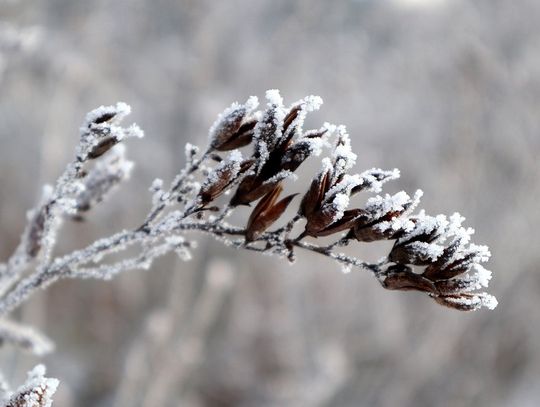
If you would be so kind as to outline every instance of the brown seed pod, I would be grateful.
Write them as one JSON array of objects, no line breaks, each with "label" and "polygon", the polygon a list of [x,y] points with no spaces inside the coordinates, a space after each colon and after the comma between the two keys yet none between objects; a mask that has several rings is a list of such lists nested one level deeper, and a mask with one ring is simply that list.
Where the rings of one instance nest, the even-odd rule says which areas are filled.
[{"label": "brown seed pod", "polygon": [[411,290],[422,291],[430,293],[435,293],[437,290],[433,282],[413,272],[411,268],[403,265],[394,265],[387,270],[388,276],[384,279],[382,283],[385,288],[392,290]]},{"label": "brown seed pod", "polygon": [[201,206],[203,207],[207,205],[224,193],[239,176],[243,174],[254,164],[254,160],[243,160],[238,168],[236,162],[225,162],[221,167],[217,168],[212,176],[202,185],[198,195],[200,200]]},{"label": "brown seed pod", "polygon": [[266,194],[259,202],[250,215],[246,228],[246,241],[250,242],[255,240],[282,215],[296,194],[290,195],[276,203],[276,201],[283,189],[282,185],[277,185],[274,189]]},{"label": "brown seed pod", "polygon": [[97,158],[101,156],[111,149],[112,147],[118,143],[117,139],[113,137],[107,137],[102,140],[95,146],[92,149],[88,154],[88,159],[93,159]]}]

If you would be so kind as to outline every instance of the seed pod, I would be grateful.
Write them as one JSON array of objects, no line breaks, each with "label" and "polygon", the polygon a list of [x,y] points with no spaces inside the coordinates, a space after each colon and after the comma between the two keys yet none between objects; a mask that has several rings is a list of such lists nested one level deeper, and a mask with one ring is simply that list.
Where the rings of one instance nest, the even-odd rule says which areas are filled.
[{"label": "seed pod", "polygon": [[360,219],[365,216],[366,212],[362,209],[352,209],[350,210],[346,210],[341,218],[337,221],[332,223],[328,226],[321,230],[315,233],[316,237],[320,237],[329,236],[333,234],[341,232],[352,228],[359,218]]},{"label": "seed pod", "polygon": [[430,264],[434,261],[433,257],[430,252],[429,244],[422,242],[413,242],[405,244],[395,244],[388,257],[390,261],[402,264],[411,264],[419,266],[426,266]]},{"label": "seed pod", "polygon": [[447,307],[461,311],[473,311],[478,309],[482,307],[483,303],[481,296],[477,294],[467,293],[463,293],[458,295],[447,295],[433,296],[436,302]]},{"label": "seed pod", "polygon": [[255,126],[256,122],[254,118],[249,119],[249,114],[257,107],[258,102],[256,97],[250,97],[245,104],[234,103],[228,108],[220,114],[209,130],[210,143],[212,148],[219,151],[228,151],[249,144],[252,138],[245,135]]},{"label": "seed pod", "polygon": [[326,170],[319,174],[319,176],[313,180],[308,191],[307,191],[302,200],[300,207],[300,214],[306,218],[309,218],[321,207],[324,197],[330,186],[331,170],[332,169],[328,168]]},{"label": "seed pod", "polygon": [[264,196],[253,210],[249,218],[246,228],[246,241],[250,242],[255,240],[282,215],[296,194],[290,195],[276,203],[275,203],[283,189],[282,185],[278,185],[271,191]]},{"label": "seed pod", "polygon": [[[229,160],[223,161],[208,177],[201,187],[198,196],[203,207],[209,204],[226,191],[236,179],[247,171],[253,164],[255,160],[247,160],[240,162],[230,158]],[[237,158],[241,159],[241,155]]]},{"label": "seed pod", "polygon": [[413,272],[411,268],[403,265],[396,265],[389,267],[387,271],[388,275],[382,283],[385,288],[392,290],[411,290],[422,291],[430,293],[433,293],[437,291],[435,285],[429,280]]},{"label": "seed pod", "polygon": [[293,172],[310,156],[313,150],[313,146],[309,140],[302,140],[297,142],[288,148],[282,156],[280,165],[281,169],[286,170]]},{"label": "seed pod", "polygon": [[233,134],[225,141],[220,144],[215,146],[214,148],[219,151],[228,151],[243,147],[248,145],[252,142],[254,133],[254,128],[257,122],[257,118],[251,118],[246,121],[239,127],[237,131]]},{"label": "seed pod", "polygon": [[274,189],[279,183],[291,175],[291,173],[287,171],[283,171],[271,177],[266,177],[262,174],[258,175],[251,175],[247,176],[242,180],[230,202],[231,206],[243,205],[247,205],[263,196]]},{"label": "seed pod", "polygon": [[103,155],[119,142],[120,141],[113,137],[106,137],[98,142],[89,152],[88,154],[88,158],[93,159],[95,159]]}]

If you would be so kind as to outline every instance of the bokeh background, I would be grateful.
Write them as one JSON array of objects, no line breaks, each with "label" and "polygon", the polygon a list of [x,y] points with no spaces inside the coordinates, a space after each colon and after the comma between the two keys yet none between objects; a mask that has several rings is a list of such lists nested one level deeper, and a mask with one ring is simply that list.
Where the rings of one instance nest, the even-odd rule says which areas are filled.
[{"label": "bokeh background", "polygon": [[[65,224],[57,252],[64,253],[120,229],[137,226],[150,206],[148,187],[155,177],[170,180],[184,163],[183,146],[188,141],[202,144],[215,115],[232,102],[278,87],[288,103],[308,94],[322,95],[326,105],[307,121],[313,128],[325,121],[347,124],[358,157],[357,169],[400,167],[403,178],[386,189],[390,191],[424,189],[423,207],[431,214],[461,212],[476,229],[475,242],[488,244],[494,256],[489,265],[494,273],[491,289],[500,301],[494,312],[461,313],[439,306],[421,294],[384,291],[368,273],[357,271],[344,275],[335,263],[304,253],[292,268],[280,260],[234,251],[201,237],[192,262],[184,263],[171,256],[156,263],[151,270],[129,272],[111,281],[63,281],[36,296],[15,316],[47,333],[57,344],[56,352],[45,359],[50,375],[61,379],[56,406],[538,406],[540,393],[540,254],[537,237],[540,218],[540,2],[536,0],[351,0],[337,1],[84,0],[0,1],[0,258],[5,259],[15,247],[25,223],[25,213],[38,200],[42,183],[53,182],[71,157],[84,114],[93,107],[122,100],[133,106],[132,118],[146,131],[146,139],[130,142],[129,154],[137,164],[133,178],[82,224]],[[37,359],[5,346],[0,351],[3,372],[16,385]],[[374,244],[358,248],[359,255],[376,259],[384,248]]]}]

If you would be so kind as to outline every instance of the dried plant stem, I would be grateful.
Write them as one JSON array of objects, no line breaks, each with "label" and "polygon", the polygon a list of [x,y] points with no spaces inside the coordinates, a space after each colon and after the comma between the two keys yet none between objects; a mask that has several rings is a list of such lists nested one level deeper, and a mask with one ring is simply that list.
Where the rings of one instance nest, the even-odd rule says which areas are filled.
[{"label": "dried plant stem", "polygon": [[[234,103],[222,113],[210,128],[208,147],[200,154],[198,148],[188,144],[185,151],[187,163],[166,190],[160,178],[153,181],[151,209],[140,226],[96,241],[85,248],[62,256],[54,255],[54,250],[62,220],[80,219],[129,176],[133,164],[125,159],[125,139],[144,135],[137,126],[122,127],[121,122],[131,111],[125,103],[98,108],[88,114],[80,130],[80,140],[75,157],[52,187],[45,188],[40,204],[29,215],[29,220],[18,247],[5,264],[0,264],[0,317],[5,317],[39,290],[62,278],[92,278],[109,279],[120,272],[137,268],[149,268],[155,259],[172,251],[187,261],[195,243],[184,236],[190,232],[206,233],[232,247],[276,256],[293,262],[300,250],[325,256],[340,264],[345,272],[357,267],[372,272],[384,288],[395,290],[412,290],[424,293],[440,304],[457,310],[470,311],[486,307],[492,309],[498,304],[494,297],[478,290],[487,287],[492,274],[480,264],[490,259],[488,247],[470,243],[474,229],[462,227],[464,219],[460,214],[431,216],[422,211],[414,214],[423,193],[419,190],[411,197],[405,191],[371,197],[357,208],[351,205],[354,195],[367,192],[379,193],[385,183],[399,178],[399,170],[371,169],[358,174],[350,174],[356,160],[346,128],[325,123],[320,129],[303,130],[306,114],[321,107],[322,99],[311,95],[285,108],[278,90],[269,90],[266,95],[268,102],[265,109],[257,112],[258,100],[251,96],[245,104]],[[297,193],[280,198],[285,184],[308,158],[320,155],[324,150],[329,154],[321,160],[321,168],[304,192],[294,216],[287,219],[287,209],[295,200]],[[391,239],[394,243],[388,255],[375,264],[341,253],[338,248],[350,245]],[[227,219],[240,205],[254,207],[243,227],[228,224]],[[139,249],[137,254],[112,263],[105,260],[109,254],[123,254],[136,245]],[[15,325],[6,324],[0,338],[19,338]],[[320,237],[328,237],[331,243],[322,246],[316,243]],[[252,146],[246,159],[239,149]],[[295,237],[290,236],[301,224],[303,231]],[[272,231],[272,226],[280,220],[284,226]]]},{"label": "dried plant stem", "polygon": [[[186,213],[171,213],[161,221],[149,228],[121,232],[112,236],[98,240],[85,248],[59,258],[40,269],[33,275],[22,281],[6,296],[0,300],[0,315],[5,315],[12,311],[24,302],[36,289],[45,287],[58,279],[67,278],[103,278],[109,267],[116,268],[108,263],[97,268],[88,268],[81,267],[88,263],[97,262],[104,256],[126,249],[134,245],[149,242],[164,235],[182,231],[199,231],[218,238],[223,237],[236,237],[245,235],[245,229],[231,226],[226,226],[212,222],[199,222],[186,218]],[[323,255],[346,265],[363,268],[377,274],[381,273],[381,265],[364,262],[341,253],[334,253],[331,246],[320,246],[307,242],[284,239],[287,228],[284,228],[279,236],[274,232],[264,233],[256,241],[246,245],[243,239],[237,242],[233,241],[233,245],[252,251],[261,252],[270,252],[285,255],[289,250],[291,245],[298,248]],[[151,253],[142,252],[138,257],[124,261],[122,270],[127,270],[135,268],[147,268],[146,261],[154,259],[156,253],[166,254],[166,242],[164,246],[156,246]],[[276,243],[263,247],[256,246],[257,242],[268,242],[269,240]],[[173,227],[168,227],[175,219],[180,221],[176,222]]]}]

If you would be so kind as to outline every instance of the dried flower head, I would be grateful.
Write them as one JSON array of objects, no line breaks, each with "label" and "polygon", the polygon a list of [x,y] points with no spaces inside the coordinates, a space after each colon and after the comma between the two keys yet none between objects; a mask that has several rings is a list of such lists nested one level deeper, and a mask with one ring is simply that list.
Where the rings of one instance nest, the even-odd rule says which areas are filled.
[{"label": "dried flower head", "polygon": [[[119,184],[127,179],[133,165],[124,157],[124,145],[117,145],[128,137],[142,137],[142,131],[135,125],[121,127],[121,120],[130,113],[130,107],[122,103],[97,109],[89,113],[80,130],[80,140],[75,157],[53,186],[47,187],[38,206],[29,213],[28,224],[18,247],[6,263],[0,264],[0,316],[4,317],[41,288],[63,278],[109,278],[123,271],[138,268],[149,268],[155,259],[174,251],[184,260],[189,260],[196,243],[183,236],[188,232],[197,231],[211,235],[233,247],[276,255],[293,262],[299,250],[310,251],[337,261],[347,272],[356,267],[370,271],[386,289],[416,291],[426,294],[440,304],[457,310],[466,311],[496,307],[497,299],[482,290],[488,287],[492,274],[482,266],[491,257],[488,248],[470,242],[473,230],[462,226],[464,219],[460,214],[430,216],[423,211],[415,212],[423,192],[419,190],[411,197],[405,192],[377,195],[361,201],[360,192],[381,193],[384,183],[399,178],[399,171],[374,168],[360,173],[352,172],[357,160],[345,127],[326,123],[318,129],[303,130],[307,113],[320,108],[322,101],[318,96],[308,96],[286,108],[278,90],[269,90],[266,94],[267,104],[263,111],[257,111],[257,98],[251,97],[243,105],[234,103],[220,115],[209,131],[209,147],[204,150],[188,143],[185,150],[187,162],[167,189],[159,178],[152,185],[152,207],[140,226],[96,241],[87,247],[62,256],[55,255],[53,250],[63,220],[77,218],[102,202]],[[299,191],[303,196],[295,215],[288,217],[287,210],[296,194],[279,199],[285,185],[305,161],[323,153],[322,166],[306,190]],[[20,389],[5,405],[19,405],[30,396],[36,405],[48,405],[58,382],[43,377],[43,370],[37,369],[32,384]],[[0,330],[0,339],[39,352],[52,347],[44,338],[16,324],[4,322]],[[340,247],[392,239],[393,245],[387,256],[376,263],[368,263],[339,251]],[[245,227],[231,225],[225,221],[238,205],[249,205],[257,200]],[[228,204],[220,198],[227,193],[233,195]],[[292,238],[296,226],[303,227],[303,232]],[[320,236],[330,240],[330,244],[318,244]],[[269,231],[278,221],[283,226]],[[113,252],[115,261],[107,260]],[[237,148],[246,148],[244,155]]]}]

